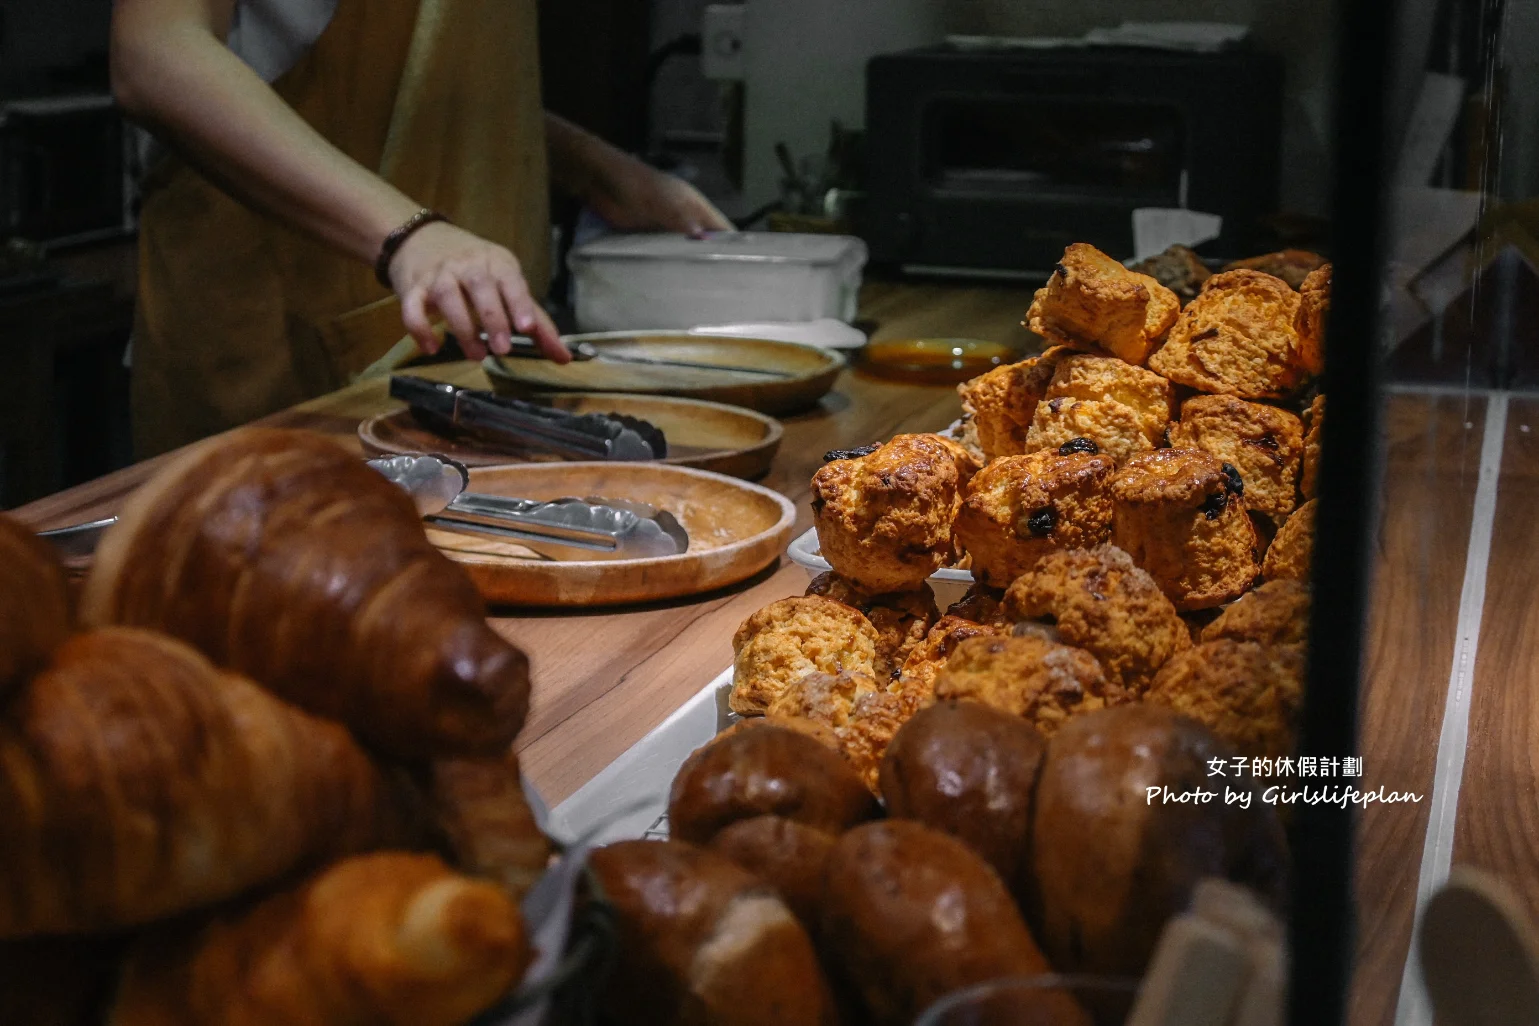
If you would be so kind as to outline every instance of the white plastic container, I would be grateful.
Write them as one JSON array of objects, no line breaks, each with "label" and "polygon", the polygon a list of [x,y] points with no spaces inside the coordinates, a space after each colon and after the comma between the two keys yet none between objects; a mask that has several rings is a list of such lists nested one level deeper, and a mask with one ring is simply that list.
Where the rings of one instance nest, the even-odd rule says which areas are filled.
[{"label": "white plastic container", "polygon": [[[975,581],[969,570],[943,568],[930,575],[928,581],[936,597],[937,604],[942,610],[963,598]],[[790,543],[787,554],[791,560],[806,571],[811,579],[831,569],[830,564],[821,555],[815,527],[810,528]]]},{"label": "white plastic container", "polygon": [[721,232],[697,239],[675,234],[628,234],[604,236],[574,249],[569,257],[578,325],[582,332],[665,329],[688,330],[700,325],[756,321],[811,321],[823,318],[853,321],[867,248],[859,238],[835,235]]}]

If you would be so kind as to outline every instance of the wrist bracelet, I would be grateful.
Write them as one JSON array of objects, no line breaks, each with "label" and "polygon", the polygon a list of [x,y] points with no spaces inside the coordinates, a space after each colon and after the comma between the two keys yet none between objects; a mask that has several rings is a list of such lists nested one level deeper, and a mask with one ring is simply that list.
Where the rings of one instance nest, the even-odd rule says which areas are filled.
[{"label": "wrist bracelet", "polygon": [[424,207],[413,215],[409,219],[389,233],[384,240],[374,266],[375,275],[380,284],[389,291],[393,288],[389,273],[390,265],[399,249],[410,236],[426,225],[437,222],[448,222],[448,218],[442,214]]}]

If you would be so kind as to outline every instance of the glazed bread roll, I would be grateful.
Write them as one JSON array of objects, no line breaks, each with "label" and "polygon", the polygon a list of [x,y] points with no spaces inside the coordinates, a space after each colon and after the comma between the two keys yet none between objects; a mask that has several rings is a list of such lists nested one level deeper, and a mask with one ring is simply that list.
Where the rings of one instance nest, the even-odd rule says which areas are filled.
[{"label": "glazed bread roll", "polygon": [[63,569],[50,546],[14,520],[0,514],[0,700],[41,668],[69,632],[71,624],[68,590]]},{"label": "glazed bread roll", "polygon": [[1229,760],[1236,752],[1200,724],[1159,705],[1138,703],[1071,719],[1051,740],[1037,788],[1032,847],[1034,888],[1028,905],[1044,948],[1060,972],[1141,976],[1166,920],[1187,908],[1194,887],[1203,877],[1221,877],[1249,886],[1276,907],[1282,903],[1286,870],[1286,844],[1274,808],[1253,798],[1249,809],[1224,803],[1222,793],[1207,803],[1163,801],[1163,791],[1151,799],[1147,788],[1167,788],[1175,796],[1203,789],[1250,788],[1250,778],[1226,777],[1217,782],[1208,775],[1209,759]]},{"label": "glazed bread roll", "polygon": [[674,780],[669,803],[670,830],[675,839],[705,845],[723,828],[738,820],[772,814],[836,834],[879,813],[877,803],[861,779],[839,755],[811,737],[791,729],[768,725],[721,736],[689,756]]},{"label": "glazed bread roll", "polygon": [[617,916],[619,955],[601,1003],[614,1022],[635,1026],[829,1026],[837,1021],[829,991],[807,933],[768,886],[723,856],[679,841],[626,841],[593,851],[590,864]]},{"label": "glazed bread roll", "polygon": [[[891,820],[862,825],[843,835],[830,854],[825,879],[824,943],[876,1026],[908,1026],[933,1002],[953,990],[996,978],[1040,975],[1051,971],[1000,879],[985,861],[959,840],[910,820]],[[1011,1022],[1088,1026],[1090,1020],[1072,997],[1063,991],[1044,990],[1031,994]]]},{"label": "glazed bread roll", "polygon": [[822,830],[778,816],[761,816],[734,822],[716,834],[709,846],[773,887],[811,935],[816,937],[821,927],[823,896],[823,877],[828,856],[836,840],[835,836]]},{"label": "glazed bread roll", "polygon": [[1030,723],[1009,713],[974,701],[942,701],[915,714],[899,731],[885,753],[880,772],[880,787],[890,817],[915,820],[962,840],[993,867],[1003,881],[1013,887],[1027,859],[1034,788],[1045,750],[1045,740]]}]

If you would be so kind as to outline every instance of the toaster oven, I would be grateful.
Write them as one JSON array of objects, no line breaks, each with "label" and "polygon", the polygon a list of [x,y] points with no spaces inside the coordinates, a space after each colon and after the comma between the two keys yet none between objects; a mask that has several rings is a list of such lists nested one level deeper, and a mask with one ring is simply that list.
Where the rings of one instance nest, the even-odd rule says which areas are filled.
[{"label": "toaster oven", "polygon": [[949,45],[880,56],[867,65],[867,203],[862,227],[873,261],[920,270],[1045,276],[1068,244],[1087,241],[1112,254],[1132,255],[1132,211],[1146,207],[1184,207],[1223,216],[1222,235],[1202,252],[1218,258],[1255,251],[1262,217],[1276,210],[1283,70],[1277,57],[1249,49],[1197,54],[1122,48],[1022,49],[964,49]]},{"label": "toaster oven", "polygon": [[108,93],[0,101],[0,239],[19,238],[50,246],[115,237],[132,232],[135,223],[133,174],[129,141],[122,118]]}]

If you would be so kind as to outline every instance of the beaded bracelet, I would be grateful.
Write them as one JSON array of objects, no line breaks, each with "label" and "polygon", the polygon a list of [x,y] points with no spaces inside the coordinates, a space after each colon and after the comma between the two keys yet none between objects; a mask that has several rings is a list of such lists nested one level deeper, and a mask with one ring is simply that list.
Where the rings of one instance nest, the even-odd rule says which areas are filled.
[{"label": "beaded bracelet", "polygon": [[437,222],[448,222],[448,218],[442,214],[424,207],[413,215],[405,222],[390,232],[384,240],[374,266],[375,275],[380,284],[387,289],[393,288],[389,273],[390,264],[400,248],[409,237],[426,225]]}]

